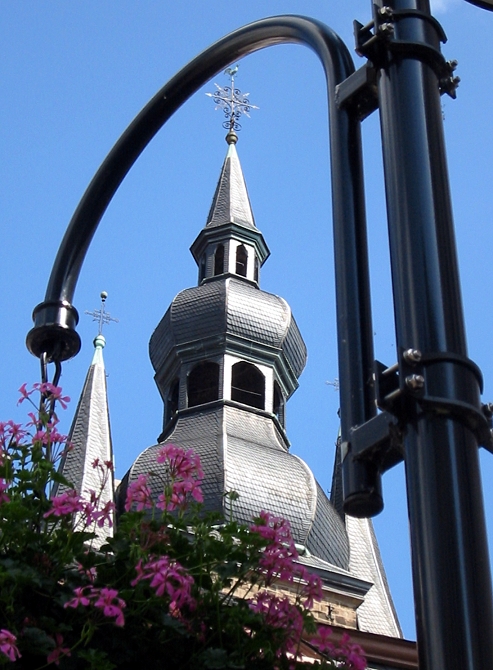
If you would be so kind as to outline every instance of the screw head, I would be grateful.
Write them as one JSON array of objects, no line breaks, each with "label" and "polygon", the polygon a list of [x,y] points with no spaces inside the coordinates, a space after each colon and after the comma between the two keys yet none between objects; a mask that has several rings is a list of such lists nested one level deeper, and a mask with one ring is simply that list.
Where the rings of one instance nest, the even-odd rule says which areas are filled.
[{"label": "screw head", "polygon": [[385,7],[381,7],[378,11],[379,15],[385,17],[389,18],[393,16],[393,12],[392,8],[388,6],[383,6]]},{"label": "screw head", "polygon": [[392,35],[394,32],[394,26],[392,23],[386,22],[380,25],[378,29],[379,33],[388,36]]},{"label": "screw head", "polygon": [[403,352],[403,357],[406,362],[411,364],[415,364],[420,362],[422,357],[422,355],[420,351],[419,350],[411,348]]},{"label": "screw head", "polygon": [[425,380],[422,375],[413,374],[406,377],[405,382],[408,388],[414,391],[422,389],[424,386]]}]

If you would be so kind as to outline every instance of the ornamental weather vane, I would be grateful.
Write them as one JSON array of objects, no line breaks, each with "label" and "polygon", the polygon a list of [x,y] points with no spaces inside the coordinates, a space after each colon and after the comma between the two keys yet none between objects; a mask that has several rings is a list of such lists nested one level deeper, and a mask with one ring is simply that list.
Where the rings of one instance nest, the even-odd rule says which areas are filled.
[{"label": "ornamental weather vane", "polygon": [[238,64],[234,67],[225,69],[224,73],[230,77],[230,86],[221,87],[216,83],[217,92],[205,94],[213,99],[217,109],[223,109],[226,119],[223,123],[223,127],[231,133],[241,130],[241,126],[239,119],[243,113],[248,117],[251,109],[260,109],[251,103],[248,97],[249,93],[243,94],[239,89],[235,88],[235,77],[238,71]]},{"label": "ornamental weather vane", "polygon": [[103,291],[100,295],[101,299],[101,306],[99,310],[95,310],[92,312],[86,310],[85,314],[93,317],[93,321],[99,321],[98,336],[102,334],[103,325],[110,323],[111,321],[115,322],[119,322],[118,318],[113,318],[109,313],[105,311],[105,302],[108,296],[107,292]]}]

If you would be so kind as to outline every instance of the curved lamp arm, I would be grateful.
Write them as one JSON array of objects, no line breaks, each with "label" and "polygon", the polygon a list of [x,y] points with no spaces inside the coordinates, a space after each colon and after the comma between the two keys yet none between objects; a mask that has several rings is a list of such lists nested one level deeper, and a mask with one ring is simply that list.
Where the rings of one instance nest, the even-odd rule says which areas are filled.
[{"label": "curved lamp arm", "polygon": [[376,413],[371,384],[373,355],[361,149],[360,122],[349,110],[337,107],[334,88],[355,70],[348,50],[338,35],[325,25],[313,19],[299,16],[279,16],[260,20],[241,28],[219,40],[200,54],[173,77],[147,104],[122,135],[104,161],[85,192],[72,218],[59,249],[49,281],[44,302],[36,307],[33,314],[34,326],[27,336],[27,347],[34,355],[59,364],[77,354],[80,348],[80,338],[75,329],[78,321],[77,311],[71,304],[80,269],[94,233],[105,210],[128,171],[155,134],[184,102],[213,76],[241,57],[271,45],[286,43],[299,43],[310,47],[320,58],[326,74],[330,122],[330,143],[335,262],[339,368],[342,437],[346,439],[351,427],[365,422]]}]

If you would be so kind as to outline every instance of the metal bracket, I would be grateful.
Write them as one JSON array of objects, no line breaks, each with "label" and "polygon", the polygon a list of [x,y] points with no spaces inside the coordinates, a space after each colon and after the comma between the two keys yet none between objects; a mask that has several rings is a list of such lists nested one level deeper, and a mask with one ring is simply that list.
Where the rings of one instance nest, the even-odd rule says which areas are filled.
[{"label": "metal bracket", "polygon": [[[492,423],[493,403],[477,407],[475,399],[482,390],[482,375],[475,363],[468,358],[452,353],[442,352],[423,354],[415,348],[400,351],[399,362],[388,368],[379,361],[375,361],[374,378],[376,403],[381,411],[377,416],[350,430],[349,441],[353,461],[371,463],[381,474],[404,459],[403,440],[406,424],[419,419],[420,412],[455,419],[474,432],[480,446],[493,453]],[[456,388],[464,389],[462,399],[443,397],[440,393],[441,382],[451,374],[457,379]]]},{"label": "metal bracket", "polygon": [[[482,375],[477,365],[468,358],[449,352],[438,352],[424,355],[416,349],[408,349],[400,352],[399,362],[390,368],[385,368],[378,360],[375,364],[375,385],[377,406],[397,418],[399,425],[403,426],[418,416],[418,410],[444,417],[453,417],[470,429],[475,435],[479,444],[493,453],[492,422],[493,406],[487,405],[477,406],[477,398],[483,387]],[[456,381],[456,388],[462,388],[462,398],[445,398],[441,392],[442,381],[452,374]]]},{"label": "metal bracket", "polygon": [[447,38],[440,23],[426,12],[411,9],[395,10],[388,6],[380,7],[374,5],[373,20],[364,25],[354,20],[354,31],[356,46],[356,52],[361,56],[368,58],[377,69],[385,67],[391,57],[416,59],[429,65],[437,75],[440,93],[447,93],[450,97],[455,98],[460,78],[453,74],[457,66],[457,61],[446,61],[439,49],[426,42],[417,42],[399,38],[398,22],[405,20],[414,19],[422,21],[433,29],[436,34],[437,44],[446,42]]},{"label": "metal bracket", "polygon": [[348,107],[361,121],[367,117],[378,108],[377,71],[369,61],[363,66],[338,85],[335,90],[335,97],[336,103],[339,108]]},{"label": "metal bracket", "polygon": [[403,441],[403,432],[395,417],[388,412],[383,411],[365,423],[350,430],[350,440],[352,456],[356,461],[360,460],[374,462],[377,466],[379,472],[384,472],[403,460],[404,456]]}]

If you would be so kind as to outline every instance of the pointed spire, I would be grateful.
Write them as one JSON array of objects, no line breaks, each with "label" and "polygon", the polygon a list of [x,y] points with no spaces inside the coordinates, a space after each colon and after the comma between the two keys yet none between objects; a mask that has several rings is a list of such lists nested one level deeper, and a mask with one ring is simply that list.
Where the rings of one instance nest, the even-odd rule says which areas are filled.
[{"label": "pointed spire", "polygon": [[250,228],[256,229],[254,218],[241,166],[235,146],[237,137],[234,133],[230,132],[227,137],[229,146],[207,219],[206,228],[210,228],[230,223],[238,224]]},{"label": "pointed spire", "polygon": [[[114,479],[112,469],[108,474],[105,482],[102,481],[102,470],[94,464],[98,463],[106,469],[105,463],[113,464],[113,456],[107,396],[106,375],[103,357],[103,349],[106,343],[103,335],[99,333],[94,340],[94,354],[85,381],[69,434],[69,447],[60,465],[60,472],[74,487],[78,493],[87,496],[89,490],[101,492],[100,509],[107,503],[114,501]],[[93,528],[99,534],[93,545],[101,545],[106,537],[112,534],[112,530],[105,525],[103,529]],[[59,487],[55,493],[60,493],[63,487]]]}]

